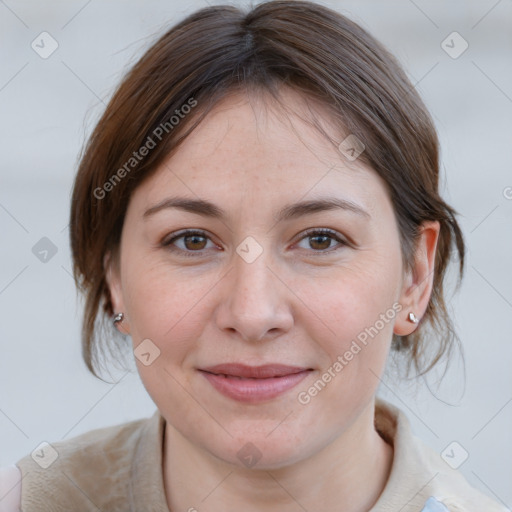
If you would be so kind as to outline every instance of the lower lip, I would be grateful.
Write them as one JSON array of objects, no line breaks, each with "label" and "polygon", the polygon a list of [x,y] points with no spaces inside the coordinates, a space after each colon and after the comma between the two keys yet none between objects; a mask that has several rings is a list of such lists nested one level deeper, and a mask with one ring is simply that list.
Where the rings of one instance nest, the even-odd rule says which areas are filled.
[{"label": "lower lip", "polygon": [[241,379],[234,377],[227,377],[202,371],[201,372],[215,389],[224,395],[237,401],[249,403],[256,403],[272,399],[282,394],[291,389],[301,382],[310,372],[310,370],[306,370],[301,372],[280,377],[261,379]]}]

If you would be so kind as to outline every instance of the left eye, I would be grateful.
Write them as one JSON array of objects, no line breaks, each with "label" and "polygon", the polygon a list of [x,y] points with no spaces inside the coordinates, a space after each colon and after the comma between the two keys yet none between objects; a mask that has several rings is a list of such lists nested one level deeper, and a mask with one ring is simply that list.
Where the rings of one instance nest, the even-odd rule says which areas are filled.
[{"label": "left eye", "polygon": [[333,240],[336,240],[342,246],[347,245],[345,241],[334,231],[329,229],[324,229],[320,230],[313,230],[306,232],[304,236],[299,240],[301,241],[309,239],[309,248],[312,248],[316,252],[322,253],[329,252],[328,249],[335,250],[330,247]]}]

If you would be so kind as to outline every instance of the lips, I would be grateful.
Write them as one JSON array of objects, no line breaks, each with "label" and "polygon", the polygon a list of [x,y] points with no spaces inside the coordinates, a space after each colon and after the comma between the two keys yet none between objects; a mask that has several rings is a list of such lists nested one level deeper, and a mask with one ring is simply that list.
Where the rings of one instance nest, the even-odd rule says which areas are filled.
[{"label": "lips", "polygon": [[308,370],[308,368],[303,367],[289,366],[278,364],[274,364],[259,366],[249,366],[241,364],[222,364],[202,369],[209,373],[231,377],[236,377],[248,379],[263,379],[281,377],[298,373]]},{"label": "lips", "polygon": [[215,389],[224,395],[234,400],[251,403],[255,403],[272,399],[284,393],[294,387],[310,373],[311,368],[276,364],[271,364],[260,366],[249,366],[242,364],[231,363],[216,365],[199,370]]}]

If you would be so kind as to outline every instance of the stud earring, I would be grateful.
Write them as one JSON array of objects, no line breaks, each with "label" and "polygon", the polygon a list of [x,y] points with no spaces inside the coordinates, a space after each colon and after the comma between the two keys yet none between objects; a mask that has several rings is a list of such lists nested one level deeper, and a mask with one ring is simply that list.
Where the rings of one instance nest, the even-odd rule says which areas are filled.
[{"label": "stud earring", "polygon": [[419,320],[413,312],[410,312],[408,316],[408,320],[413,323],[416,324],[420,321]]},{"label": "stud earring", "polygon": [[119,322],[122,322],[124,318],[124,314],[121,312],[115,315],[113,319],[113,323],[114,325]]}]

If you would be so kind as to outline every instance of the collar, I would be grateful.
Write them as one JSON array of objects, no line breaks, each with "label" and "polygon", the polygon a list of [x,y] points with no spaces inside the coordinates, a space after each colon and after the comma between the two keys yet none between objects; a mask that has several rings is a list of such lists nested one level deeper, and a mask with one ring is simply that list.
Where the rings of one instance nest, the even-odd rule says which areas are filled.
[{"label": "collar", "polygon": [[163,478],[163,451],[166,420],[157,409],[144,425],[135,447],[130,474],[130,501],[134,506],[133,511],[145,510],[153,512],[170,512],[167,506]]}]

